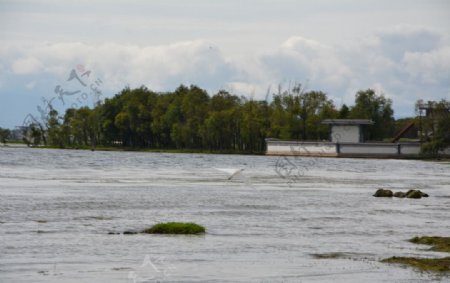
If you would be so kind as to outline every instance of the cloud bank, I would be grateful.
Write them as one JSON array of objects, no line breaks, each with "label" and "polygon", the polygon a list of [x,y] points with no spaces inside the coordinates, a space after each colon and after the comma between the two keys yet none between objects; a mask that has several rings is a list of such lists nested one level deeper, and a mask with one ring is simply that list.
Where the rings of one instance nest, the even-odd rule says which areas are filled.
[{"label": "cloud bank", "polygon": [[[239,95],[253,96],[258,99],[264,99],[268,88],[276,89],[277,84],[292,82],[306,83],[308,88],[324,91],[333,98],[338,106],[342,103],[352,104],[355,92],[361,89],[374,88],[393,99],[397,116],[413,115],[413,106],[416,99],[424,98],[428,100],[450,98],[450,46],[444,34],[418,26],[397,26],[391,29],[371,34],[359,40],[341,45],[331,45],[296,34],[279,43],[278,47],[243,58],[238,58],[224,52],[221,47],[206,39],[176,42],[163,45],[137,45],[114,43],[91,44],[80,42],[49,43],[17,44],[10,42],[0,47],[0,99],[6,103],[25,104],[27,111],[33,108],[42,96],[51,96],[55,85],[66,80],[71,68],[81,64],[92,70],[104,83],[103,88],[106,96],[111,96],[126,86],[135,87],[142,85],[157,91],[173,90],[180,84],[195,84],[212,92],[227,89]],[[2,113],[9,107],[2,103]]]}]

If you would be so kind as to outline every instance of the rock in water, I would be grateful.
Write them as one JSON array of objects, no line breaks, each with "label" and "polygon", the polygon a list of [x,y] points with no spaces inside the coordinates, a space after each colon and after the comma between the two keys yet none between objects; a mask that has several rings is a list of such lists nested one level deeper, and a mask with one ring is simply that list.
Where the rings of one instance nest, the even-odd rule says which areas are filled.
[{"label": "rock in water", "polygon": [[401,198],[405,198],[406,197],[406,193],[402,192],[395,192],[393,196],[396,197]]},{"label": "rock in water", "polygon": [[385,189],[378,189],[373,196],[376,197],[391,197],[393,196],[393,192],[391,190]]},{"label": "rock in water", "polygon": [[406,193],[406,197],[409,198],[418,199],[422,198],[422,192],[419,190],[410,190]]}]

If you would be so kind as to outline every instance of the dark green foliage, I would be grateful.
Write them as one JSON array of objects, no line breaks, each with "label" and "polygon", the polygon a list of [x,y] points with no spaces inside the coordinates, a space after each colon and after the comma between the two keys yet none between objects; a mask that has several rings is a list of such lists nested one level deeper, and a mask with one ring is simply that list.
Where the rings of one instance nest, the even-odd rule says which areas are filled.
[{"label": "dark green foliage", "polygon": [[0,142],[5,143],[6,143],[7,140],[10,134],[10,130],[8,129],[6,129],[0,128]]},{"label": "dark green foliage", "polygon": [[320,91],[305,91],[300,84],[294,86],[291,90],[283,91],[280,90],[279,93],[273,96],[273,100],[270,106],[270,126],[268,130],[268,136],[275,138],[297,140],[319,140],[328,139],[329,135],[329,129],[327,125],[321,124],[322,120],[329,118],[338,118],[338,113],[334,105],[333,101],[328,99],[326,94]]},{"label": "dark green foliage", "polygon": [[[396,263],[400,264],[409,265],[421,271],[433,272],[446,273],[450,272],[450,257],[438,258],[426,258],[404,257],[395,257],[383,259],[382,262],[389,263]],[[409,240],[410,242],[418,244],[430,245],[432,246],[430,250],[434,251],[443,252],[450,252],[450,237],[423,236],[425,237],[415,237]]]},{"label": "dark green foliage", "polygon": [[160,223],[155,225],[150,228],[144,230],[142,233],[157,234],[204,234],[206,230],[203,226],[193,223],[192,223],[167,222],[169,223]]},{"label": "dark green foliage", "polygon": [[[420,119],[420,126],[422,130],[422,140],[426,141],[422,147],[422,153],[427,155],[438,156],[440,151],[450,146],[450,101],[444,100],[439,101],[441,102],[430,101],[427,103],[425,105],[430,108],[427,116]],[[416,109],[421,103],[423,106],[423,101],[418,101],[416,104]]]},{"label": "dark green foliage", "polygon": [[395,257],[383,259],[382,262],[389,263],[395,263],[400,264],[409,265],[421,271],[442,272],[450,272],[450,257],[440,258],[426,258],[404,257]]},{"label": "dark green foliage", "polygon": [[389,137],[393,137],[395,123],[394,122],[392,105],[392,101],[386,98],[382,95],[377,95],[374,90],[368,89],[364,91],[360,91],[356,94],[355,103],[349,114],[349,118],[358,119],[369,119],[373,121],[375,125],[368,127],[366,135],[369,140],[382,140]]},{"label": "dark green foliage", "polygon": [[[375,124],[366,128],[368,140],[381,140],[393,136],[394,131],[403,127],[410,119],[395,124],[391,100],[377,94],[372,90],[359,91],[355,97],[355,105],[351,107],[344,105],[337,111],[333,101],[328,98],[326,93],[319,91],[305,91],[299,83],[285,91],[280,88],[271,101],[259,101],[237,96],[223,90],[211,96],[204,90],[196,86],[187,87],[182,85],[172,92],[154,92],[143,86],[135,89],[125,88],[113,97],[108,98],[93,109],[85,107],[78,109],[67,109],[62,118],[55,110],[51,110],[45,123],[45,129],[39,127],[40,134],[36,131],[33,141],[47,143],[51,146],[80,148],[99,147],[118,147],[130,149],[185,150],[220,152],[263,153],[265,149],[265,139],[270,137],[285,140],[304,140],[317,141],[329,139],[329,126],[320,123],[325,119],[372,119]],[[423,148],[435,153],[450,143],[450,121],[447,115],[437,123],[433,133],[433,140]]]},{"label": "dark green foliage", "polygon": [[350,114],[350,110],[349,107],[345,104],[344,103],[339,111],[339,115],[338,118],[341,119],[346,119],[348,118]]},{"label": "dark green foliage", "polygon": [[281,92],[274,96],[272,103],[239,97],[222,90],[210,97],[203,89],[196,86],[187,87],[182,85],[173,92],[157,93],[142,87],[135,89],[125,88],[120,93],[91,109],[85,107],[78,109],[67,109],[64,117],[59,117],[57,112],[53,110],[49,113],[47,122],[49,143],[52,146],[81,148],[96,147],[111,147],[192,150],[218,152],[262,153],[265,149],[265,138],[270,137],[288,139],[309,139],[316,140],[328,138],[328,127],[321,124],[322,119],[338,117],[332,100],[328,100],[325,93],[316,91],[303,92],[300,85],[293,88],[292,92]]},{"label": "dark green foliage", "polygon": [[418,244],[430,245],[432,246],[431,250],[433,251],[446,252],[450,253],[450,237],[427,236],[422,236],[424,237],[415,237],[409,240],[410,242]]}]

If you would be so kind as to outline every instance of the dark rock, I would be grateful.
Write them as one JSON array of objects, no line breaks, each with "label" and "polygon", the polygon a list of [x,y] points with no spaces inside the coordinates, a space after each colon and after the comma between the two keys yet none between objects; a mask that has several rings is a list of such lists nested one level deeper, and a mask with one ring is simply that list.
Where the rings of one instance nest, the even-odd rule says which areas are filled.
[{"label": "dark rock", "polygon": [[419,190],[410,190],[406,193],[406,197],[409,198],[418,199],[422,198],[422,192]]},{"label": "dark rock", "polygon": [[127,235],[131,235],[136,234],[139,232],[133,231],[126,231],[122,234]]},{"label": "dark rock", "polygon": [[422,195],[422,197],[429,197],[429,195],[420,191]]},{"label": "dark rock", "polygon": [[378,189],[373,196],[376,197],[391,197],[393,196],[393,192],[391,190],[385,189]]},{"label": "dark rock", "polygon": [[395,197],[401,198],[405,198],[406,197],[406,193],[402,192],[396,192],[392,195]]},{"label": "dark rock", "polygon": [[108,235],[118,235],[121,233],[115,232],[109,232]]}]

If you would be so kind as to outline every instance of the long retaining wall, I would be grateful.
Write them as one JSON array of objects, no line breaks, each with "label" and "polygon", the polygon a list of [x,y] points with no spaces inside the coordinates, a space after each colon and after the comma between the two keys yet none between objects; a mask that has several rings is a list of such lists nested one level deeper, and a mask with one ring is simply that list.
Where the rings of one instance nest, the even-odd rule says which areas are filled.
[{"label": "long retaining wall", "polygon": [[[289,141],[273,140],[267,139],[267,155],[313,156],[346,157],[362,157],[395,158],[418,157],[420,153],[420,143],[343,143],[321,142],[309,142]],[[447,148],[442,154],[450,156],[450,148]]]},{"label": "long retaining wall", "polygon": [[327,142],[307,142],[285,141],[267,141],[267,150],[266,154],[271,155],[284,155],[307,156],[337,156],[336,146],[335,143]]}]

